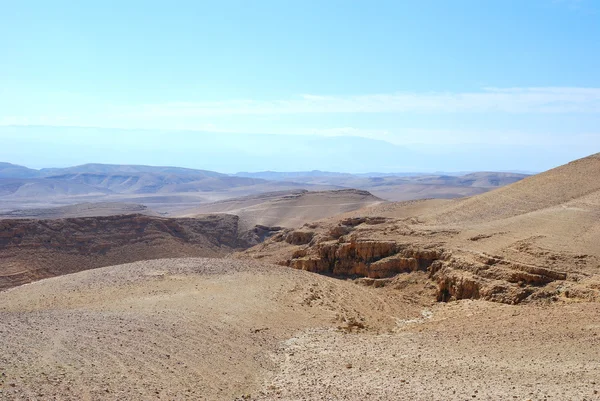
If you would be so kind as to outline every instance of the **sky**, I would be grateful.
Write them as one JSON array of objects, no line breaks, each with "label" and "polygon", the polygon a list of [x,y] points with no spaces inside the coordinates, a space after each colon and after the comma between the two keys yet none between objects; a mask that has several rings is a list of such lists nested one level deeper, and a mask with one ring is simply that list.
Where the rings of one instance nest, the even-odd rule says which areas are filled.
[{"label": "sky", "polygon": [[[258,148],[265,145],[264,135],[276,136],[277,149],[288,149],[319,139],[336,137],[335,146],[348,136],[366,139],[347,142],[374,152],[383,143],[415,157],[409,162],[360,163],[360,169],[470,171],[495,169],[541,171],[600,150],[600,0],[468,0],[362,1],[356,0],[220,1],[33,1],[3,2],[0,17],[0,160],[36,167],[60,167],[69,163],[102,162],[182,165],[233,172],[237,169],[291,171],[301,165]],[[311,159],[308,169],[355,171],[358,167],[339,163],[358,150],[345,145],[335,150]],[[210,153],[206,138],[219,138],[220,158],[193,158],[198,149]],[[255,149],[239,151],[241,142]]]}]

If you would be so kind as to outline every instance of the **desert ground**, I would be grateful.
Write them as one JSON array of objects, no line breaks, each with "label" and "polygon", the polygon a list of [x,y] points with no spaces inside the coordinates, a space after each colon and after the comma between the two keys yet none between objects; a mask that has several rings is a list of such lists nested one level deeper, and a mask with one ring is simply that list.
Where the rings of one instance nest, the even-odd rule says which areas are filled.
[{"label": "desert ground", "polygon": [[[140,399],[273,400],[600,400],[600,260],[599,197],[600,155],[594,155],[482,194],[465,198],[387,202],[360,191],[345,191],[256,196],[210,205],[208,210],[187,209],[188,216],[175,218],[144,214],[33,219],[17,218],[1,220],[0,243],[0,400],[136,400]],[[302,216],[303,224],[293,221],[299,210],[321,209]],[[267,220],[257,210],[272,211],[278,220]],[[344,203],[359,203],[346,210]],[[349,195],[353,202],[339,201]]]},{"label": "desert ground", "polygon": [[201,259],[166,259],[97,269],[40,281],[0,293],[0,328],[3,338],[0,349],[2,399],[60,399],[65,400],[126,399],[289,400],[338,399],[359,400],[536,399],[598,399],[600,368],[600,310],[597,303],[575,302],[534,305],[508,305],[470,299],[446,304],[432,302],[434,289],[425,276],[401,277],[380,288],[282,267],[229,260]]}]

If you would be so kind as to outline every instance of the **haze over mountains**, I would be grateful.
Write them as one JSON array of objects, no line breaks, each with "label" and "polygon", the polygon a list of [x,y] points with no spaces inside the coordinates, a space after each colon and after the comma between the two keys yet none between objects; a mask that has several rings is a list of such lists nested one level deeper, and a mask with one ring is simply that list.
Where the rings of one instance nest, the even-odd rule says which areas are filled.
[{"label": "haze over mountains", "polygon": [[281,173],[275,172],[241,173],[235,174],[239,176],[268,179],[279,181],[290,181],[313,185],[329,185],[366,190],[386,200],[395,201],[430,198],[451,198],[474,195],[488,190],[515,182],[526,177],[526,174],[519,173],[493,172],[459,173],[454,174],[444,173],[427,174],[423,173],[405,173],[401,174],[381,173],[347,174],[316,171],[304,172]]},{"label": "haze over mountains", "polygon": [[[308,190],[313,191],[340,189],[356,189],[365,190],[385,200],[405,200],[425,198],[450,198],[477,194],[525,178],[525,174],[485,172],[460,175],[426,174],[409,175],[405,174],[399,176],[392,173],[375,173],[356,175],[345,173],[333,173],[320,171],[281,173],[275,172],[226,174],[210,171],[171,167],[161,167],[130,165],[87,164],[79,166],[63,168],[46,168],[37,170],[2,162],[0,166],[0,211],[4,213],[20,209],[36,209],[69,205],[88,202],[136,203],[148,207],[157,213],[175,215],[198,205],[222,200],[274,192],[284,195],[286,191]],[[12,216],[24,215],[20,212]]]},{"label": "haze over mountains", "polygon": [[544,142],[524,143],[517,146],[505,144],[463,143],[419,144],[418,134],[413,135],[413,141],[397,144],[385,140],[339,134],[334,136],[314,135],[270,135],[264,134],[199,131],[118,129],[108,128],[45,126],[0,126],[0,160],[41,168],[49,166],[71,166],[97,161],[106,164],[132,164],[171,165],[215,171],[231,174],[242,171],[305,171],[318,170],[356,173],[373,172],[393,173],[451,171],[508,171],[519,170],[531,172],[542,171],[588,154],[589,148],[579,141],[571,146],[545,148]]}]

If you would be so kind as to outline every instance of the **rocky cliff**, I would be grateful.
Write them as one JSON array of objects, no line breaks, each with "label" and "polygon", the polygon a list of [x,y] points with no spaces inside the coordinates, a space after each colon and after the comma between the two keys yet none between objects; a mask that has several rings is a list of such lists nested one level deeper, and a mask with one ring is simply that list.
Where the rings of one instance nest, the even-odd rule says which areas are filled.
[{"label": "rocky cliff", "polygon": [[244,256],[250,256],[298,269],[341,278],[366,278],[374,280],[388,279],[397,275],[422,271],[437,285],[437,300],[482,299],[506,303],[516,303],[541,299],[556,299],[564,296],[566,287],[572,289],[565,294],[586,299],[599,299],[597,289],[578,286],[581,277],[574,273],[570,275],[554,266],[527,263],[465,249],[456,245],[455,237],[459,236],[459,231],[426,229],[411,221],[382,217],[345,218],[336,223],[323,222],[306,225],[298,230],[282,231],[262,244],[244,252]]}]

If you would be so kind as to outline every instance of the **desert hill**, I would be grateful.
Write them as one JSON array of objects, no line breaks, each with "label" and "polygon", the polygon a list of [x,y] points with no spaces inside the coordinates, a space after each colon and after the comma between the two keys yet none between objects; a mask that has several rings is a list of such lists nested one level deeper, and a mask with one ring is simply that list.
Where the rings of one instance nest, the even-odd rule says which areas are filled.
[{"label": "desert hill", "polygon": [[[41,178],[30,178],[24,179],[8,178],[2,183],[5,188],[5,194],[14,197],[32,197],[43,192],[44,195],[58,197],[56,196],[87,194],[145,194],[164,193],[207,192],[239,187],[249,187],[270,184],[266,180],[237,177],[232,177],[224,175],[184,174],[131,172],[103,173],[78,172],[49,176]],[[290,186],[298,188],[299,184],[272,183],[276,187],[286,188]],[[15,189],[9,193],[10,187]]]},{"label": "desert hill", "polygon": [[133,214],[159,215],[144,205],[128,203],[108,202],[88,203],[77,204],[53,208],[29,209],[23,209],[5,212],[0,212],[0,219],[28,218],[35,219],[54,219],[78,217],[94,217]]},{"label": "desert hill", "polygon": [[[172,192],[213,191],[226,188],[250,186],[269,183],[275,186],[285,187],[293,184],[288,180],[270,180],[261,178],[222,174],[214,171],[165,166],[125,165],[101,164],[93,163],[63,168],[45,168],[38,170],[8,163],[0,163],[0,179],[10,179],[14,186],[21,179],[24,185],[32,185],[47,182],[52,183],[63,182],[89,185],[117,193],[149,193]],[[63,194],[57,190],[56,196]],[[293,186],[298,187],[296,182]]]},{"label": "desert hill", "polygon": [[513,183],[527,177],[527,174],[495,172],[479,172],[455,175],[443,174],[407,173],[388,174],[378,173],[356,174],[348,174],[317,171],[303,172],[268,172],[254,173],[238,173],[239,176],[275,180],[288,181],[306,184],[319,185],[331,185],[348,188],[354,188],[368,191],[381,198],[391,201],[399,201],[432,198],[453,198],[476,195],[492,189]]},{"label": "desert hill", "polygon": [[89,217],[43,220],[31,219],[0,219],[0,290],[42,279],[94,268],[143,260],[173,257],[221,257],[237,249],[243,249],[261,240],[269,233],[268,228],[258,228],[250,232],[240,231],[237,216],[224,214],[202,216],[192,219],[170,219],[138,214],[98,217]]},{"label": "desert hill", "polygon": [[306,222],[333,216],[354,210],[382,203],[382,199],[376,197],[366,191],[346,189],[344,190],[322,191],[310,191],[277,192],[230,199],[218,202],[202,205],[191,210],[183,211],[180,215],[184,217],[192,217],[198,214],[217,213],[228,213],[238,215],[240,219],[240,226],[246,229],[259,225],[270,226],[278,226],[290,228],[300,226]]},{"label": "desert hill", "polygon": [[479,221],[492,221],[538,211],[555,206],[564,205],[571,201],[577,203],[577,199],[587,196],[594,198],[600,190],[600,181],[594,178],[600,173],[600,153],[574,161],[554,169],[527,178],[514,184],[480,196],[462,200],[449,207],[442,213],[438,213],[437,217],[441,222],[464,221],[474,222]]},{"label": "desert hill", "polygon": [[104,174],[108,175],[119,174],[152,174],[173,175],[199,177],[224,177],[228,175],[207,170],[203,170],[166,166],[127,165],[120,165],[92,163],[82,165],[64,168],[44,168],[39,171],[40,176],[47,177],[74,174]]},{"label": "desert hill", "polygon": [[600,254],[599,195],[600,183],[595,179],[600,173],[600,156],[593,155],[493,191],[466,199],[421,201],[382,205],[305,225],[297,230],[278,234],[259,247],[246,251],[249,255],[301,269],[345,277],[365,276],[377,279],[389,277],[401,272],[426,271],[438,286],[438,299],[481,298],[512,303],[526,300],[567,298],[598,299],[600,287]]},{"label": "desert hill", "polygon": [[0,162],[0,178],[31,178],[38,177],[40,173],[36,170],[30,169],[26,167],[9,163]]}]

